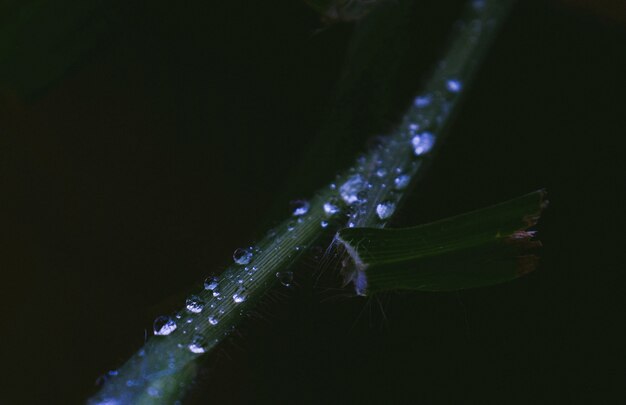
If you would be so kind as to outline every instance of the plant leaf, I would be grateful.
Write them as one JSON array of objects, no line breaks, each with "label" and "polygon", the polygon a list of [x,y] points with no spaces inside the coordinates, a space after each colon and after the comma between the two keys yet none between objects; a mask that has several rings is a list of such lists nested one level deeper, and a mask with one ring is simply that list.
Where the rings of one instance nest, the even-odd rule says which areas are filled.
[{"label": "plant leaf", "polygon": [[397,289],[408,289],[424,291],[450,291],[492,285],[511,280],[534,270],[538,258],[531,251],[542,245],[539,241],[533,240],[534,232],[527,230],[536,224],[547,203],[544,199],[546,191],[540,190],[496,205],[416,227],[397,229],[348,228],[339,231],[338,238],[352,258],[354,265],[348,277],[355,285],[358,294],[362,294]]}]

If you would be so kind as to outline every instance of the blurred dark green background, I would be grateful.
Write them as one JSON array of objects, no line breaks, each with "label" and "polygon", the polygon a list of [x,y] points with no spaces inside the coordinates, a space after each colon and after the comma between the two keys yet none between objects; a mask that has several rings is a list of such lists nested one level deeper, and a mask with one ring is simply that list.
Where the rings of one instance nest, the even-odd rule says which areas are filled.
[{"label": "blurred dark green background", "polygon": [[[403,22],[383,29],[371,59],[357,69],[342,70],[353,25],[323,26],[313,11],[293,0],[260,2],[238,0],[219,3],[200,2],[2,2],[0,6],[0,251],[3,373],[0,403],[78,404],[97,389],[96,378],[120,364],[141,345],[154,317],[179,307],[186,291],[226,265],[234,248],[248,243],[288,212],[288,199],[309,196],[351,160],[371,136],[387,131],[402,113],[438,55],[462,3],[455,1],[400,1],[387,4],[386,16],[404,15]],[[207,360],[191,398],[194,403],[242,404],[395,403],[615,403],[624,396],[623,276],[623,148],[626,77],[626,11],[616,2],[520,0],[485,62],[436,161],[395,222],[397,226],[412,225],[473,209],[547,186],[551,205],[539,227],[544,247],[538,271],[511,284],[453,294],[390,294],[373,300],[349,299],[334,291],[339,281],[328,278],[315,287],[316,261],[310,258],[297,268],[299,288],[276,293],[278,302],[244,325],[240,334]]]}]

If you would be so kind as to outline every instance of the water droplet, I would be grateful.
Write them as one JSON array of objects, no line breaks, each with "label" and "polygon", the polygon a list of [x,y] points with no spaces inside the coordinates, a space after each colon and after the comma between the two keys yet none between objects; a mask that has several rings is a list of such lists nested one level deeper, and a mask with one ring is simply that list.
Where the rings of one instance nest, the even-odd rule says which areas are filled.
[{"label": "water droplet", "polygon": [[219,319],[215,316],[209,316],[208,318],[208,322],[212,325],[217,325],[219,323]]},{"label": "water droplet", "polygon": [[218,277],[214,276],[210,276],[205,279],[204,284],[204,288],[207,290],[213,291],[217,290],[219,284],[219,280]]},{"label": "water droplet", "polygon": [[203,336],[201,335],[195,335],[192,340],[192,342],[188,345],[188,349],[193,353],[199,354],[204,353],[206,352],[206,348],[204,344],[205,340]]},{"label": "water droplet", "polygon": [[168,316],[159,316],[154,320],[153,327],[154,335],[164,336],[168,335],[173,332],[177,328],[177,324]]},{"label": "water droplet", "polygon": [[199,297],[195,295],[191,295],[186,301],[186,307],[189,312],[195,313],[199,313],[203,310],[204,306],[204,301]]},{"label": "water droplet", "polygon": [[395,203],[390,201],[386,201],[377,205],[376,210],[376,212],[379,218],[383,220],[388,218],[392,216],[396,208],[396,204]]},{"label": "water droplet", "polygon": [[304,215],[308,212],[310,208],[310,204],[308,201],[304,200],[294,200],[296,201],[292,201],[293,215],[296,216],[300,216]]},{"label": "water droplet", "polygon": [[325,228],[329,225],[328,221],[323,220],[320,222],[320,226],[323,228]]},{"label": "water droplet", "polygon": [[426,107],[430,105],[432,101],[432,96],[430,95],[423,95],[415,98],[414,103],[415,107],[422,108]]},{"label": "water droplet", "polygon": [[277,271],[276,276],[280,283],[287,287],[289,287],[291,284],[293,280],[293,272],[291,271],[281,271],[283,272],[278,272]]},{"label": "water droplet", "polygon": [[288,223],[287,228],[288,231],[293,231],[295,228],[296,223],[292,221]]},{"label": "water droplet", "polygon": [[462,82],[456,79],[450,79],[446,81],[446,87],[449,92],[454,93],[461,91],[462,87]]},{"label": "water droplet", "polygon": [[414,152],[416,156],[420,156],[429,152],[433,147],[435,142],[435,138],[433,134],[429,132],[423,132],[419,134],[414,136],[411,141],[414,148]]},{"label": "water droplet", "polygon": [[404,174],[399,176],[394,179],[394,185],[397,190],[402,190],[406,188],[409,184],[411,179],[409,175]]},{"label": "water droplet", "polygon": [[336,214],[340,212],[340,207],[333,202],[329,201],[324,203],[323,208],[326,215],[331,216]]},{"label": "water droplet", "polygon": [[385,177],[387,173],[387,170],[383,168],[379,168],[376,172],[376,176],[380,178]]},{"label": "water droplet", "polygon": [[241,265],[243,265],[247,264],[251,261],[252,257],[252,253],[250,250],[242,248],[238,248],[234,251],[233,256],[234,262]]},{"label": "water droplet", "polygon": [[152,386],[147,389],[147,391],[148,395],[152,397],[159,397],[160,395],[160,390],[157,388]]},{"label": "water droplet", "polygon": [[232,297],[235,303],[240,303],[246,300],[247,296],[247,292],[246,292],[245,288],[241,287],[235,292]]},{"label": "water droplet", "polygon": [[348,179],[340,188],[340,195],[343,200],[349,205],[354,203],[359,200],[358,193],[364,189],[366,185],[363,177],[359,174],[355,174]]}]

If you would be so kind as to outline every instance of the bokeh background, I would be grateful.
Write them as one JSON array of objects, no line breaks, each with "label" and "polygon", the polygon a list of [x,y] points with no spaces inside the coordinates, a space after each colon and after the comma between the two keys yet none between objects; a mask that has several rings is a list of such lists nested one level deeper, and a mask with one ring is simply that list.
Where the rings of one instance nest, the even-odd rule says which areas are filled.
[{"label": "bokeh background", "polygon": [[[0,16],[0,272],[2,374],[0,404],[79,404],[97,390],[97,378],[117,366],[141,346],[155,316],[179,308],[187,292],[199,287],[206,274],[225,268],[235,247],[247,244],[288,213],[288,200],[308,196],[350,162],[371,137],[391,129],[436,60],[462,4],[451,0],[389,1],[387,14],[406,14],[405,23],[381,31],[381,46],[358,73],[343,69],[353,24],[325,25],[305,4],[289,0],[208,2],[33,2],[2,2]],[[539,270],[511,284],[450,294],[395,293],[368,300],[346,297],[332,276],[316,284],[317,261],[312,256],[297,267],[297,288],[275,293],[276,302],[242,326],[241,332],[205,360],[191,403],[245,404],[394,403],[617,403],[624,395],[623,298],[623,148],[626,81],[626,6],[621,1],[526,1],[519,1],[485,61],[432,167],[394,222],[396,226],[413,225],[498,202],[546,186],[551,204],[538,228],[544,245]],[[355,90],[337,98],[342,82],[357,77]]]}]

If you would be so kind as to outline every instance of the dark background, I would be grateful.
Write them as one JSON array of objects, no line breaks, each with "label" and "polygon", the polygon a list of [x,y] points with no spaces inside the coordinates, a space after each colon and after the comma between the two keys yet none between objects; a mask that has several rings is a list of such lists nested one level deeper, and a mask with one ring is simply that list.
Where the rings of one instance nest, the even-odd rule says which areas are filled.
[{"label": "dark background", "polygon": [[[155,316],[180,306],[187,291],[197,287],[207,273],[224,268],[234,248],[248,243],[287,213],[290,198],[309,196],[351,160],[371,136],[388,130],[400,115],[438,55],[460,7],[453,1],[398,2],[388,7],[404,7],[412,22],[388,38],[390,51],[378,53],[347,98],[336,100],[342,71],[352,27],[349,23],[325,27],[315,13],[296,1],[265,2],[235,1],[217,4],[152,2],[149,6],[136,2],[105,10],[102,28],[58,77],[36,82],[31,71],[52,61],[56,47],[29,50],[26,38],[15,63],[0,70],[1,226],[0,262],[2,311],[0,348],[4,367],[0,403],[79,403],[97,390],[96,380],[139,348]],[[297,267],[298,288],[278,293],[278,301],[242,327],[241,333],[208,357],[192,396],[193,403],[429,403],[599,403],[624,401],[623,278],[623,148],[626,78],[626,11],[615,2],[546,2],[532,0],[519,3],[490,52],[434,164],[395,221],[397,226],[412,225],[498,202],[546,186],[551,204],[538,227],[544,246],[539,270],[511,284],[450,294],[395,293],[368,300],[333,292],[339,281],[331,278],[314,287],[316,261],[310,257]],[[34,38],[46,37],[46,28],[33,26],[23,31]],[[375,72],[387,65],[399,66],[391,79]],[[80,41],[81,30],[70,32],[63,41]],[[321,134],[336,133],[332,142],[320,142]]]}]

